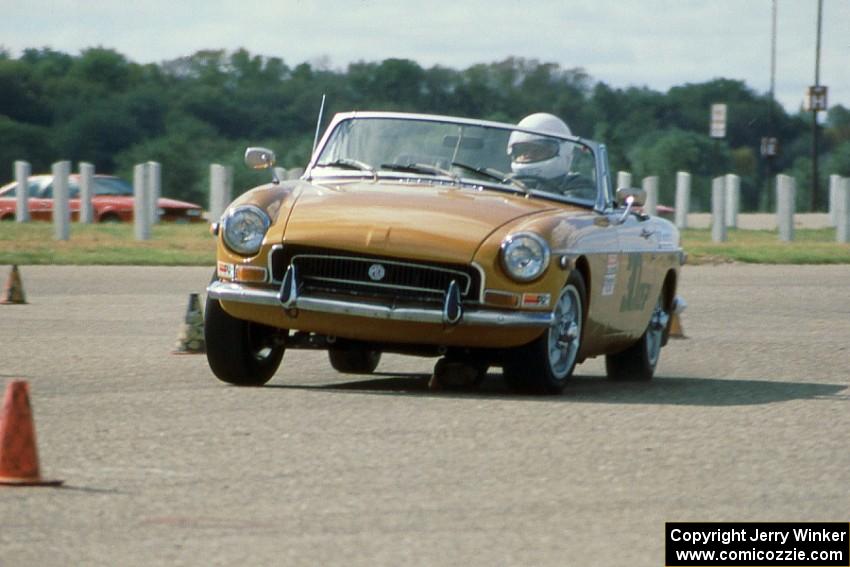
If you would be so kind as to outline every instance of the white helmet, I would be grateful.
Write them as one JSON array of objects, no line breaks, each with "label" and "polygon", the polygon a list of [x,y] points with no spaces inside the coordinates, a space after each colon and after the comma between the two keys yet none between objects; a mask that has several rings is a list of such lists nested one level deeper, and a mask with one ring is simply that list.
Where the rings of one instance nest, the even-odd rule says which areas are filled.
[{"label": "white helmet", "polygon": [[[525,175],[547,179],[555,179],[568,173],[571,165],[573,148],[572,144],[541,136],[514,131],[510,136],[507,148],[507,152],[511,159],[511,168],[514,174]],[[548,113],[535,113],[524,118],[518,123],[518,127],[550,132],[555,135],[566,136],[572,136],[570,129],[560,118]]]}]

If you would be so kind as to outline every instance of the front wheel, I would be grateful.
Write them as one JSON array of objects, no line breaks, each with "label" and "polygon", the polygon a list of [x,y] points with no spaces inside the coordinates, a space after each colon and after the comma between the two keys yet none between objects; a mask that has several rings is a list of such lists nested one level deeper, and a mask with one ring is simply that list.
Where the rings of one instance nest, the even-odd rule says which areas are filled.
[{"label": "front wheel", "polygon": [[617,381],[651,381],[660,356],[660,351],[664,340],[664,336],[670,320],[669,308],[664,303],[665,295],[662,291],[654,308],[648,325],[640,339],[633,345],[624,351],[611,355],[606,355],[606,372],[609,379]]},{"label": "front wheel", "polygon": [[218,379],[228,383],[240,386],[261,386],[270,380],[279,367],[285,348],[277,341],[280,331],[272,327],[235,318],[224,311],[218,300],[206,298],[204,329],[207,359],[211,369]]},{"label": "front wheel", "polygon": [[508,354],[503,366],[504,376],[510,388],[517,391],[545,394],[559,394],[564,388],[576,365],[582,337],[586,298],[585,284],[581,275],[574,270],[570,275],[557,300],[554,313],[555,317],[554,323],[537,339],[527,345],[513,349]]}]

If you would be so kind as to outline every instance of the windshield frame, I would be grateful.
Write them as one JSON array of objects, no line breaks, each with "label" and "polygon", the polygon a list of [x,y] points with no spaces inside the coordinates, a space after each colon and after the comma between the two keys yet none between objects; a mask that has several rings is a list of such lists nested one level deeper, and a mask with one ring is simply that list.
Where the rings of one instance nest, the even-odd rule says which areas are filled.
[{"label": "windshield frame", "polygon": [[[357,111],[336,114],[317,145],[302,178],[309,181],[329,178],[356,179],[370,178],[376,181],[380,179],[395,179],[405,182],[427,179],[430,183],[435,183],[521,194],[567,204],[591,207],[601,213],[613,209],[613,196],[611,192],[610,173],[607,167],[607,153],[604,145],[580,137],[559,135],[551,132],[519,127],[514,124],[437,115],[393,112],[363,112]],[[319,158],[336,131],[342,124],[355,119],[387,119],[426,122],[439,122],[464,126],[482,127],[540,135],[559,139],[582,146],[591,152],[594,162],[596,181],[596,201],[573,198],[543,191],[525,188],[519,183],[503,182],[460,175],[445,175],[383,170],[376,167],[372,172],[349,169],[325,168],[318,165]]]}]

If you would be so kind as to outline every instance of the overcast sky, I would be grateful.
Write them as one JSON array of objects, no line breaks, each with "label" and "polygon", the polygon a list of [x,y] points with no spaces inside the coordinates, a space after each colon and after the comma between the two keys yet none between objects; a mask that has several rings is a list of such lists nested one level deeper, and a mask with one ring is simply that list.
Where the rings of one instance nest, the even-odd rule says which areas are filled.
[{"label": "overcast sky", "polygon": [[[662,91],[677,85],[720,77],[742,80],[758,92],[768,92],[770,83],[771,12],[774,0],[525,0],[264,0],[0,0],[0,45],[17,57],[24,48],[47,47],[73,54],[92,46],[110,47],[139,63],[161,62],[208,49],[246,49],[253,54],[281,57],[290,67],[302,62],[322,62],[338,70],[355,60],[378,61],[391,57],[410,58],[426,68],[437,64],[458,69],[515,56],[559,63],[564,68],[583,67],[592,78],[616,87],[645,86]],[[776,98],[791,112],[800,106],[805,89],[814,82],[817,0],[778,0]],[[820,83],[829,87],[829,104],[850,107],[850,0],[824,0]]]}]

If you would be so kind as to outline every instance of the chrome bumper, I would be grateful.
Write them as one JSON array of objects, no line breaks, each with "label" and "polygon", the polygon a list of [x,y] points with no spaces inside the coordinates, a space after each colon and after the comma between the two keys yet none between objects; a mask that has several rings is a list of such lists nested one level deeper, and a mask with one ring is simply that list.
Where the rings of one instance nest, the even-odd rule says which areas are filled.
[{"label": "chrome bumper", "polygon": [[553,325],[554,315],[549,312],[530,312],[487,310],[461,310],[458,317],[447,317],[445,309],[436,309],[401,307],[393,307],[379,304],[302,296],[291,293],[295,286],[280,291],[259,289],[230,282],[214,281],[207,288],[208,297],[224,301],[276,307],[283,309],[294,309],[312,312],[353,316],[375,319],[435,324],[497,326],[504,327],[532,327],[543,328]]}]

